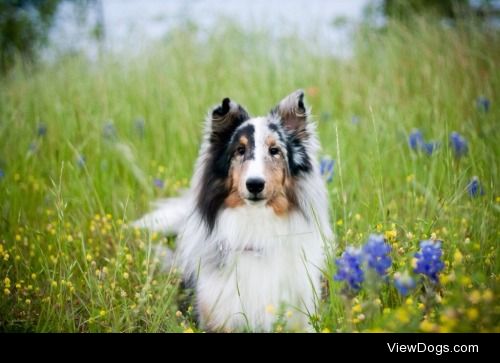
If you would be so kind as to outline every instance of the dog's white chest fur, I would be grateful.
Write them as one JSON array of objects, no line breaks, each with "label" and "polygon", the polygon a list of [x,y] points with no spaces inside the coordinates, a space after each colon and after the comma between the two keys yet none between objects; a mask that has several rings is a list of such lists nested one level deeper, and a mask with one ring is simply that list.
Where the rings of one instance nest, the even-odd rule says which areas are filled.
[{"label": "dog's white chest fur", "polygon": [[[260,206],[246,206],[222,211],[212,235],[207,241],[205,236],[198,235],[197,230],[185,231],[179,242],[184,255],[193,264],[193,253],[197,255],[199,264],[195,272],[197,281],[196,293],[197,299],[197,307],[203,325],[210,329],[221,330],[271,330],[280,312],[285,315],[286,327],[295,330],[307,329],[308,313],[312,314],[315,310],[315,304],[320,293],[319,283],[323,260],[322,239],[314,222],[308,222],[298,211],[283,217],[275,215],[271,208]],[[203,243],[196,244],[196,239],[205,237]]]}]

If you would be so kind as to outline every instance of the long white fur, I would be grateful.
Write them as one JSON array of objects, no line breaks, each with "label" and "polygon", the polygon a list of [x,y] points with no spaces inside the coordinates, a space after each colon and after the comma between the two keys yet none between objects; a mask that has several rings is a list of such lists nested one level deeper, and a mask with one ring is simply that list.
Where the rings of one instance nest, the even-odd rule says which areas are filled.
[{"label": "long white fur", "polygon": [[[176,258],[183,275],[196,281],[196,307],[200,315],[202,328],[220,331],[271,331],[276,320],[279,308],[289,311],[287,328],[295,330],[311,330],[308,316],[315,313],[320,293],[320,280],[325,261],[325,251],[332,246],[332,232],[329,225],[328,202],[326,188],[319,172],[316,155],[319,147],[314,124],[308,123],[306,127],[310,137],[305,143],[306,152],[314,166],[312,172],[296,181],[296,193],[301,209],[306,215],[297,210],[278,217],[269,206],[249,204],[235,208],[221,209],[214,230],[209,233],[196,207],[194,197],[203,184],[202,173],[207,161],[208,139],[212,119],[208,117],[203,141],[189,192],[180,200],[164,205],[158,210],[140,219],[135,225],[157,230],[178,232]],[[248,120],[257,128],[256,136],[265,132],[267,119],[262,118]],[[232,102],[231,109],[237,107]]]},{"label": "long white fur", "polygon": [[192,207],[192,197],[191,192],[188,192],[178,197],[158,200],[152,206],[156,209],[152,212],[147,214],[138,220],[134,222],[130,225],[135,228],[141,228],[156,232],[160,232],[174,235],[179,233],[182,229],[188,216],[189,211]]}]

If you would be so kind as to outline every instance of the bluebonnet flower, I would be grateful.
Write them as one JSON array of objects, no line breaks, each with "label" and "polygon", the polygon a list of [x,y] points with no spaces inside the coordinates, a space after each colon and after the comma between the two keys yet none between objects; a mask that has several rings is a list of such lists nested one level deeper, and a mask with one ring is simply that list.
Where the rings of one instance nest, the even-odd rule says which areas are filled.
[{"label": "bluebonnet flower", "polygon": [[40,137],[42,137],[46,135],[47,131],[47,126],[43,123],[39,123],[37,129],[37,135]]},{"label": "bluebonnet flower", "polygon": [[28,154],[30,155],[34,154],[38,151],[39,147],[38,143],[36,141],[32,141],[34,142],[31,142],[28,148]]},{"label": "bluebonnet flower", "polygon": [[481,195],[484,195],[484,191],[479,181],[479,178],[476,176],[474,176],[471,181],[467,186],[467,190],[470,196],[473,197],[477,197]]},{"label": "bluebonnet flower", "polygon": [[490,101],[487,97],[483,96],[479,96],[476,101],[476,105],[479,111],[488,112],[490,107]]},{"label": "bluebonnet flower", "polygon": [[420,130],[416,129],[415,129],[410,133],[408,141],[410,148],[416,151],[419,149],[424,142],[423,136]]},{"label": "bluebonnet flower", "polygon": [[424,142],[421,146],[421,148],[426,154],[431,155],[432,155],[435,150],[439,147],[439,143],[437,142],[430,142],[428,143]]},{"label": "bluebonnet flower", "polygon": [[145,122],[145,121],[143,118],[139,117],[134,120],[134,127],[139,136],[142,137],[144,136]]},{"label": "bluebonnet flower", "polygon": [[414,279],[409,275],[408,271],[405,271],[402,275],[398,272],[394,274],[394,284],[396,288],[402,296],[404,296],[408,295],[409,291],[415,288],[416,285]]},{"label": "bluebonnet flower", "polygon": [[435,150],[439,147],[439,143],[433,141],[429,142],[425,142],[421,131],[417,129],[413,129],[408,138],[408,142],[411,149],[415,151],[422,151],[431,156]]},{"label": "bluebonnet flower", "polygon": [[353,247],[349,245],[343,253],[340,258],[335,261],[337,268],[337,272],[333,279],[336,281],[345,281],[350,289],[354,291],[358,291],[361,287],[361,283],[363,282],[364,278],[364,273],[361,268],[362,260],[362,254],[361,250]]},{"label": "bluebonnet flower", "polygon": [[116,129],[112,121],[109,121],[105,123],[103,127],[103,136],[108,139],[114,139],[116,136]]},{"label": "bluebonnet flower", "polygon": [[360,117],[356,115],[353,115],[351,118],[351,123],[355,125],[358,125],[360,121]]},{"label": "bluebonnet flower", "polygon": [[76,165],[77,163],[78,167],[83,168],[85,166],[86,160],[85,156],[81,154],[78,154],[76,158]]},{"label": "bluebonnet flower", "polygon": [[415,255],[416,260],[416,264],[414,272],[423,274],[429,277],[432,282],[438,282],[438,273],[444,268],[444,264],[441,260],[442,252],[441,245],[440,241],[435,242],[431,240],[420,241],[420,250]]},{"label": "bluebonnet flower", "polygon": [[321,158],[320,163],[320,172],[327,182],[329,183],[333,180],[334,168],[335,161],[328,156],[325,156]]},{"label": "bluebonnet flower", "polygon": [[468,147],[467,142],[464,137],[457,132],[452,132],[450,136],[450,145],[453,150],[454,153],[457,158],[465,155],[468,151]]},{"label": "bluebonnet flower", "polygon": [[4,178],[5,174],[6,173],[2,170],[4,169],[0,169],[0,180]]},{"label": "bluebonnet flower", "polygon": [[382,276],[386,274],[386,270],[392,265],[392,260],[389,254],[392,248],[385,241],[383,235],[379,235],[371,234],[367,242],[363,247],[364,256],[367,262],[369,267],[375,270],[378,274]]},{"label": "bluebonnet flower", "polygon": [[164,185],[164,181],[163,180],[159,178],[155,178],[153,182],[156,187],[160,189],[163,189]]},{"label": "bluebonnet flower", "polygon": [[321,118],[320,116],[321,121],[327,121],[331,119],[332,115],[330,112],[326,112],[326,111],[321,113]]}]

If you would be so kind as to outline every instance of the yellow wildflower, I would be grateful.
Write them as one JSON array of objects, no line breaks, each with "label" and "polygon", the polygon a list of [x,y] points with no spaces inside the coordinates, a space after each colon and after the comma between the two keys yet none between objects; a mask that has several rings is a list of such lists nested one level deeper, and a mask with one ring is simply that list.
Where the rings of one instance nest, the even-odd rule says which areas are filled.
[{"label": "yellow wildflower", "polygon": [[469,299],[472,304],[477,304],[479,303],[481,299],[481,295],[480,291],[476,290],[474,290],[470,293],[469,298]]},{"label": "yellow wildflower", "polygon": [[385,231],[385,235],[386,239],[392,242],[396,240],[397,236],[397,230],[395,229],[391,229],[393,230],[389,230]]},{"label": "yellow wildflower", "polygon": [[483,296],[482,297],[485,302],[491,302],[493,299],[493,294],[492,290],[488,289],[487,289],[483,292]]},{"label": "yellow wildflower", "polygon": [[266,311],[266,313],[273,314],[275,313],[275,309],[274,305],[270,304],[268,305],[267,305],[265,309]]},{"label": "yellow wildflower", "polygon": [[358,313],[362,311],[362,308],[361,304],[355,304],[352,308],[352,312],[354,313]]},{"label": "yellow wildflower", "polygon": [[478,318],[479,314],[479,312],[477,308],[468,308],[466,312],[467,317],[471,320],[476,320]]},{"label": "yellow wildflower", "polygon": [[397,320],[404,324],[406,324],[410,321],[410,317],[408,311],[404,308],[400,308],[396,310],[396,315],[395,315]]},{"label": "yellow wildflower", "polygon": [[463,258],[463,256],[461,252],[457,249],[454,254],[454,263],[456,264],[460,264],[462,262]]},{"label": "yellow wildflower", "polygon": [[427,320],[427,318],[420,323],[420,329],[424,332],[433,332],[435,329],[435,325]]}]

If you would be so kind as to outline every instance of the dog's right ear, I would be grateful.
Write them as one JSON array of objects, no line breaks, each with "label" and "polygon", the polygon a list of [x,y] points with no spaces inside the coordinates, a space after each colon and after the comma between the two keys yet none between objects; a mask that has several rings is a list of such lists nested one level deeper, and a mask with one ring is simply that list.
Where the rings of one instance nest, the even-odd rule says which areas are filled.
[{"label": "dog's right ear", "polygon": [[228,98],[224,98],[221,104],[214,108],[211,113],[210,132],[210,143],[216,143],[227,140],[232,134],[237,127],[250,118],[250,117],[244,108]]}]

